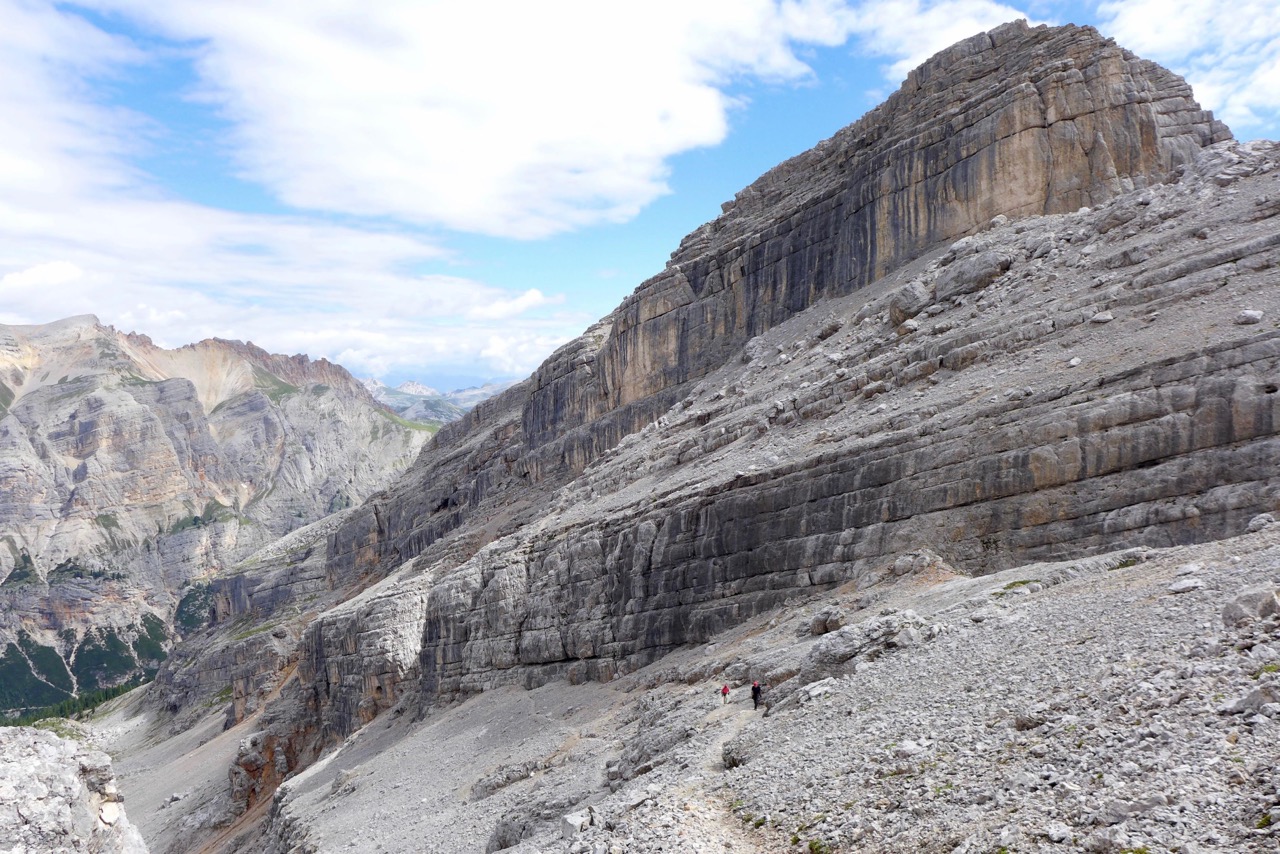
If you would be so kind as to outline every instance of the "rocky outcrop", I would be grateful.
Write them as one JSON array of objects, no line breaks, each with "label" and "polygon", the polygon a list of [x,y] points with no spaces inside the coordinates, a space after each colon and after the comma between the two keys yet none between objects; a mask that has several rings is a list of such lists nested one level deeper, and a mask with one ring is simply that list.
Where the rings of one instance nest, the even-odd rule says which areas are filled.
[{"label": "rocky outcrop", "polygon": [[[171,351],[81,316],[41,327],[0,327],[0,379],[4,392],[0,420],[0,667],[7,683],[0,709],[39,706],[155,671],[175,632],[173,619],[187,593],[264,543],[339,509],[357,504],[412,460],[429,434],[390,417],[346,371],[323,360],[269,355],[250,344],[212,340]],[[206,621],[198,612],[176,631],[184,634]]]},{"label": "rocky outcrop", "polygon": [[146,854],[148,849],[139,832],[128,822],[108,754],[44,730],[22,727],[4,727],[0,729],[0,838],[11,851],[82,851],[97,854]]}]

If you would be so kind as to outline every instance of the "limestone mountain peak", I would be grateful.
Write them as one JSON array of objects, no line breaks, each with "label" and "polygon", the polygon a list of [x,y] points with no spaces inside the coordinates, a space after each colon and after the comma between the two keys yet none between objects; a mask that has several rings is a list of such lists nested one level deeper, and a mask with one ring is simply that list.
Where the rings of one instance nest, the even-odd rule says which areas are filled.
[{"label": "limestone mountain peak", "polygon": [[[146,336],[123,334],[86,316],[37,326],[0,326],[0,666],[10,687],[0,692],[0,708],[24,708],[66,700],[73,693],[110,687],[156,668],[175,632],[174,620],[185,594],[274,537],[359,501],[410,462],[430,434],[426,427],[392,419],[344,369],[323,360],[273,355],[251,344],[211,339],[171,351],[157,346]],[[192,607],[202,621],[208,604]]]}]

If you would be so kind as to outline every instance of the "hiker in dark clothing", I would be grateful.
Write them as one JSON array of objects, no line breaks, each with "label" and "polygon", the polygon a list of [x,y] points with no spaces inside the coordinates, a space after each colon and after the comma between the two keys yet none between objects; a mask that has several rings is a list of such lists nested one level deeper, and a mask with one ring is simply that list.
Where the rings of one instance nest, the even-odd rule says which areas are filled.
[{"label": "hiker in dark clothing", "polygon": [[759,681],[753,682],[751,693],[754,706],[752,707],[758,710],[761,701],[762,691]]}]

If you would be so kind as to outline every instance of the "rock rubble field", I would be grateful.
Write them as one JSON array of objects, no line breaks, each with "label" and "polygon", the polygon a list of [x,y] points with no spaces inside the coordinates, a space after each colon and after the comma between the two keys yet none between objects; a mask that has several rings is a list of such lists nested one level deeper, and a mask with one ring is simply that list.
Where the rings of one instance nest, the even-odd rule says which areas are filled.
[{"label": "rock rubble field", "polygon": [[[886,580],[870,588],[801,597],[777,614],[753,618],[700,648],[684,650],[612,683],[502,689],[431,713],[419,722],[399,707],[349,739],[339,751],[281,786],[272,808],[271,852],[416,851],[609,852],[1162,852],[1234,854],[1275,851],[1280,837],[1280,526],[1262,515],[1241,536],[1211,544],[1163,549],[1134,549],[1073,561],[1027,565],[980,578],[962,577],[929,552],[906,556]],[[749,685],[764,682],[765,708],[753,711]],[[718,694],[725,682],[732,688],[727,706]]]}]

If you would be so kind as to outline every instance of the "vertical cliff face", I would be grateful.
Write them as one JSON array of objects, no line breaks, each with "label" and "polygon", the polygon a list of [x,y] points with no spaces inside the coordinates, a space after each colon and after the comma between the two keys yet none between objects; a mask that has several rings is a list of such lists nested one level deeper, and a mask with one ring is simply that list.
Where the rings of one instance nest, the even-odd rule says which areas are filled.
[{"label": "vertical cliff face", "polygon": [[322,360],[276,356],[239,342],[208,341],[175,350],[159,349],[143,336],[122,334],[88,316],[41,326],[0,328],[0,668],[7,676],[0,709],[43,705],[156,669],[175,630],[171,622],[189,584],[203,580],[265,542],[334,511],[357,504],[411,461],[429,434],[393,422],[345,370]]},{"label": "vertical cliff face", "polygon": [[[855,292],[930,247],[977,231],[997,215],[1016,217],[1069,212],[1166,179],[1206,145],[1229,138],[1229,131],[1198,106],[1183,79],[1118,47],[1089,27],[1031,28],[1019,21],[973,37],[939,53],[916,70],[884,104],[810,151],[776,167],[727,204],[724,215],[686,238],[665,270],[624,301],[598,358],[608,410],[647,398],[704,375],[738,350],[747,340],[825,298]],[[563,412],[569,423],[594,413]]]},{"label": "vertical cliff face", "polygon": [[[737,356],[747,341],[824,299],[853,293],[936,245],[976,232],[997,216],[1018,217],[1069,212],[1166,180],[1205,146],[1231,137],[1226,127],[1200,108],[1182,78],[1132,54],[1088,27],[1032,28],[1018,21],[963,41],[922,64],[885,103],[817,147],[771,170],[725,205],[724,215],[685,238],[663,272],[643,284],[609,316],[548,359],[526,383],[443,431],[436,444],[443,451],[408,489],[355,520],[335,541],[335,561],[348,569],[410,558],[473,515],[519,500],[526,486],[552,490],[681,399],[688,385]],[[476,433],[488,434],[486,449],[473,449]]]}]

